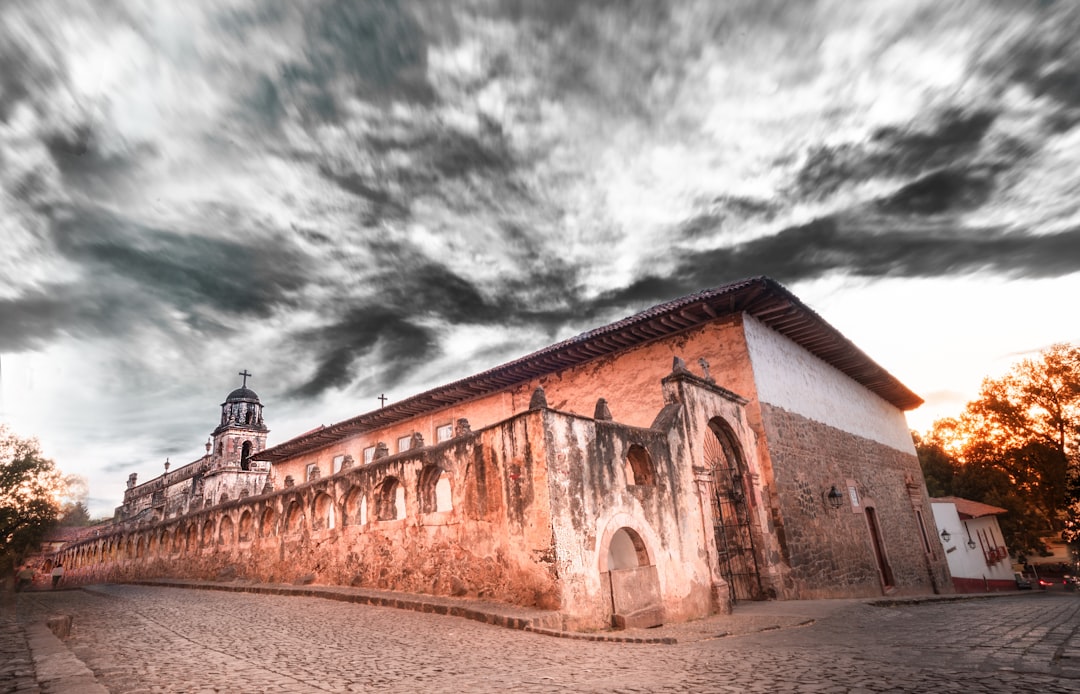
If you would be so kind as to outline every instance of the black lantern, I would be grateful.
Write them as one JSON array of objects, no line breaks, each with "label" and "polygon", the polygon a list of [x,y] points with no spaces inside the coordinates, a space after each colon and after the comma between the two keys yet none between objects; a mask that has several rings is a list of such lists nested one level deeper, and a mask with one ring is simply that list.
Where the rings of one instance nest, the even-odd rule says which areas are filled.
[{"label": "black lantern", "polygon": [[940,535],[943,542],[949,542],[951,538],[951,535],[947,530],[943,529]]},{"label": "black lantern", "polygon": [[976,548],[976,544],[974,540],[970,538],[968,539],[967,545],[970,549],[974,550]]},{"label": "black lantern", "polygon": [[834,484],[826,495],[830,507],[834,509],[839,509],[843,504],[843,495]]}]

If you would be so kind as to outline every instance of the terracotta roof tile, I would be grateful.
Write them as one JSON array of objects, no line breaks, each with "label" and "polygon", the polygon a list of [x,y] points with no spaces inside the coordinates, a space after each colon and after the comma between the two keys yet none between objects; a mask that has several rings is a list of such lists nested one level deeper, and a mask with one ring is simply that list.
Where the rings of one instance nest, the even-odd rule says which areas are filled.
[{"label": "terracotta roof tile", "polygon": [[997,507],[979,502],[952,496],[931,498],[931,503],[950,503],[954,504],[961,519],[971,519],[991,515],[1007,513],[1007,509]]}]

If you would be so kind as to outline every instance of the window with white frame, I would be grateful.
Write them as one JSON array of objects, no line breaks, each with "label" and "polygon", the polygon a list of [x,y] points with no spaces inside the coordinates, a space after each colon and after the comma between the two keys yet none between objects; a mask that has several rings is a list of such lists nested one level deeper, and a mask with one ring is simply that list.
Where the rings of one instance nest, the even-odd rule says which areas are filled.
[{"label": "window with white frame", "polygon": [[446,441],[453,437],[453,426],[450,422],[436,427],[435,433],[436,435],[436,442],[438,443]]},{"label": "window with white frame", "polygon": [[369,464],[373,462],[376,449],[376,446],[368,446],[363,451],[363,460],[364,464]]},{"label": "window with white frame", "polygon": [[397,440],[397,448],[398,452],[401,452],[409,450],[412,437],[410,434],[405,436],[401,437]]},{"label": "window with white frame", "polygon": [[345,457],[344,454],[338,454],[333,459],[333,473],[336,473],[340,471]]}]

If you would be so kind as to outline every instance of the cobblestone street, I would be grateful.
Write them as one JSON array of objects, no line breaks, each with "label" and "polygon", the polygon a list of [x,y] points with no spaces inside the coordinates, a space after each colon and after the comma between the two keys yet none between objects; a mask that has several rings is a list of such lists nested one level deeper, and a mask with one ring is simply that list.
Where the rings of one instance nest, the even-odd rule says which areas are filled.
[{"label": "cobblestone street", "polygon": [[[111,585],[83,589],[18,595],[18,618],[25,626],[57,613],[74,615],[74,626],[67,645],[111,692],[427,692],[550,691],[867,692],[1079,692],[1080,684],[1080,596],[1063,593],[879,606],[860,601],[828,601],[756,603],[738,607],[735,620],[719,618],[647,632],[679,639],[675,645],[591,642],[558,638],[491,626],[458,618],[309,598],[152,587]],[[734,622],[760,629],[725,636]]]}]

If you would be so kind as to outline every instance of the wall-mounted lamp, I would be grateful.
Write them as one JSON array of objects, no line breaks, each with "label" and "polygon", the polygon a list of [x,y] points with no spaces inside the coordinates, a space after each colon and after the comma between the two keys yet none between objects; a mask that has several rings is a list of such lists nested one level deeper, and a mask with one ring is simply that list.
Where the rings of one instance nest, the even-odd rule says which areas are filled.
[{"label": "wall-mounted lamp", "polygon": [[168,457],[167,457],[165,462],[164,463],[164,469],[166,473],[168,472],[170,465],[170,461]]},{"label": "wall-mounted lamp", "polygon": [[843,494],[839,491],[835,485],[832,485],[826,496],[829,506],[834,509],[839,509],[843,504]]},{"label": "wall-mounted lamp", "polygon": [[943,529],[940,535],[943,542],[949,542],[951,538],[951,535],[947,530]]},{"label": "wall-mounted lamp", "polygon": [[976,547],[976,543],[973,539],[969,538],[967,545],[969,549],[974,550]]}]

